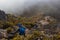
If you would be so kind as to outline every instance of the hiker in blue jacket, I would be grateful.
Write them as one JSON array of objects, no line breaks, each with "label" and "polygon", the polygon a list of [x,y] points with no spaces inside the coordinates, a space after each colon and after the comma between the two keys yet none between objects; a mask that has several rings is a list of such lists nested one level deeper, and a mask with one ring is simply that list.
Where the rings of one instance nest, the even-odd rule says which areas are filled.
[{"label": "hiker in blue jacket", "polygon": [[19,33],[19,35],[24,35],[25,37],[25,32],[26,28],[23,26],[21,25],[23,24],[18,24],[16,25],[20,28],[17,30]]},{"label": "hiker in blue jacket", "polygon": [[[13,34],[19,33],[19,35],[24,35],[25,37],[25,32],[26,28],[21,24],[17,24],[18,28],[19,26],[18,30],[17,30],[13,32],[9,34],[11,35],[15,35]],[[10,36],[9,35],[9,37],[10,37]]]},{"label": "hiker in blue jacket", "polygon": [[20,34],[18,35],[22,35],[25,36],[25,32],[26,28],[21,24],[17,24],[17,25],[19,28],[13,32],[9,33],[8,36],[8,40],[9,40],[14,37],[15,34],[18,33]]}]

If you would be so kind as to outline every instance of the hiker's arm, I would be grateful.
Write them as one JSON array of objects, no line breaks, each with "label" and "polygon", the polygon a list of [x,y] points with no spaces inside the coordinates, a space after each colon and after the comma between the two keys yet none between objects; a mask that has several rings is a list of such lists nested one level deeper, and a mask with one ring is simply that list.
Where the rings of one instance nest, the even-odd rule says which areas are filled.
[{"label": "hiker's arm", "polygon": [[14,34],[18,32],[19,30],[19,29],[15,31],[10,33],[10,34]]}]

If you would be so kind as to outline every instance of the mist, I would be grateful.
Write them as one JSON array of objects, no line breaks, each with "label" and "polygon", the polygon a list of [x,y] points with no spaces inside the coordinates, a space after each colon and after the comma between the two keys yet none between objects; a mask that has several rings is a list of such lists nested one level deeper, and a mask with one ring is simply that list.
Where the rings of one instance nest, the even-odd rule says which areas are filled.
[{"label": "mist", "polygon": [[43,12],[45,15],[49,15],[54,17],[58,19],[60,19],[60,0],[0,0],[0,9],[5,11],[7,13],[18,15],[25,15],[26,16],[33,15],[39,11],[39,12]]},{"label": "mist", "polygon": [[4,12],[8,12],[9,14],[9,12],[14,13],[19,13],[19,12],[24,10],[24,8],[27,8],[32,5],[36,4],[39,0],[37,1],[38,0],[33,1],[35,0],[0,0],[0,9],[6,11]]}]

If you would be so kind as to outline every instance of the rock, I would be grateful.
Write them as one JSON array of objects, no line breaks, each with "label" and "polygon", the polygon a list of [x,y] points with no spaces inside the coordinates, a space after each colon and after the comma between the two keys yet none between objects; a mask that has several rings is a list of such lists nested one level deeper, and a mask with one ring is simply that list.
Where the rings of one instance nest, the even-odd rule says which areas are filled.
[{"label": "rock", "polygon": [[7,31],[2,29],[0,29],[0,39],[3,38],[7,38]]},{"label": "rock", "polygon": [[30,31],[31,30],[27,29],[25,31],[25,36],[29,35]]},{"label": "rock", "polygon": [[0,20],[6,20],[6,15],[4,11],[0,10]]},{"label": "rock", "polygon": [[39,22],[43,25],[48,25],[50,23],[48,21],[42,20]]}]

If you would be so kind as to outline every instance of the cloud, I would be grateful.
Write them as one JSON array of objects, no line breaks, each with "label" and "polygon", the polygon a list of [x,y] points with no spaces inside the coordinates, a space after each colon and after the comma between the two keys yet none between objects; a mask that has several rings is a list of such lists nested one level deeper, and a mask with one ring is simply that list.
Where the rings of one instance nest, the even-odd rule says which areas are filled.
[{"label": "cloud", "polygon": [[[8,12],[8,11],[13,12],[15,12],[17,10],[21,10],[28,7],[37,3],[41,1],[44,1],[42,0],[0,0],[0,9]],[[46,1],[48,0],[44,0]]]},{"label": "cloud", "polygon": [[[39,6],[40,5],[41,6],[47,4],[49,5],[56,4],[60,1],[58,0],[0,0],[0,9],[5,11],[6,12],[19,13],[20,11],[24,11],[23,10],[28,8],[34,5],[35,5]],[[38,3],[40,4],[38,5],[37,5]]]}]

